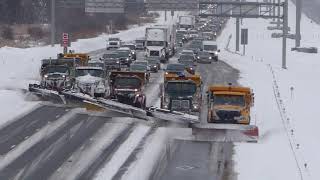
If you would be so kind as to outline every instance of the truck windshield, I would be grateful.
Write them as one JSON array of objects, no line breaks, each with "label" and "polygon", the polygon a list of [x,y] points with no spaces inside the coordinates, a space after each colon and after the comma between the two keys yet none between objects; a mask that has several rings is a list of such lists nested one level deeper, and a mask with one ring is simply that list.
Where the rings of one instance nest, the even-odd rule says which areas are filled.
[{"label": "truck windshield", "polygon": [[116,54],[117,52],[117,57],[129,57],[130,51],[117,51]]},{"label": "truck windshield", "polygon": [[228,105],[241,106],[245,106],[245,100],[244,96],[236,95],[215,95],[214,98],[214,104],[217,105]]},{"label": "truck windshield", "polygon": [[115,84],[115,88],[139,88],[140,86],[141,81],[137,78],[123,78],[125,77],[121,78],[120,76],[120,78],[116,78],[114,84]]},{"label": "truck windshield", "polygon": [[183,72],[185,69],[185,65],[181,64],[168,64],[167,67],[167,72]]},{"label": "truck windshield", "polygon": [[171,96],[191,96],[195,94],[197,87],[195,83],[187,82],[168,82],[166,86],[166,93],[167,93]]},{"label": "truck windshield", "polygon": [[136,49],[135,45],[127,44],[122,46],[123,47],[127,47],[131,50],[135,50]]},{"label": "truck windshield", "polygon": [[109,42],[109,45],[118,45],[118,42]]},{"label": "truck windshield", "polygon": [[139,72],[143,72],[147,71],[147,66],[146,65],[136,64],[132,64],[130,67],[130,71]]},{"label": "truck windshield", "polygon": [[49,66],[45,68],[44,72],[45,74],[54,73],[62,73],[69,74],[69,68],[65,66]]},{"label": "truck windshield", "polygon": [[105,59],[111,59],[116,58],[119,56],[115,53],[111,54],[104,54],[103,57]]},{"label": "truck windshield", "polygon": [[101,77],[102,79],[103,75],[103,70],[99,69],[76,69],[76,77],[84,76],[89,75],[96,77]]},{"label": "truck windshield", "polygon": [[215,45],[204,45],[204,50],[209,50],[216,51],[217,50],[217,46]]},{"label": "truck windshield", "polygon": [[147,46],[164,46],[164,42],[162,41],[147,41]]}]

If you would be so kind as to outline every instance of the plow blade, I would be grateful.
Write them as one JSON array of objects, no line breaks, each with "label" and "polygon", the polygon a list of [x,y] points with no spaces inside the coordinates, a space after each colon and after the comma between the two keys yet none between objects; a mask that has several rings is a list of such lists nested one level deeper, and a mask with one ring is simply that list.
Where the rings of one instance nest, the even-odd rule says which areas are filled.
[{"label": "plow blade", "polygon": [[37,96],[43,100],[47,101],[51,101],[55,103],[67,104],[66,103],[65,97],[58,92],[53,90],[50,90],[42,88],[38,85],[30,84],[29,87],[29,92]]},{"label": "plow blade", "polygon": [[150,116],[160,120],[167,121],[175,122],[180,123],[191,123],[189,124],[199,123],[199,117],[197,116],[192,115],[179,112],[175,111],[172,111],[164,109],[156,108],[152,107],[147,110],[148,116]]},{"label": "plow blade", "polygon": [[100,111],[104,109],[104,110],[108,110],[116,112],[127,115],[129,117],[136,118],[144,120],[149,120],[146,114],[147,114],[145,110],[128,105],[117,102],[110,100],[100,99],[94,99],[88,100],[88,99],[83,101],[87,110],[91,110]]},{"label": "plow blade", "polygon": [[191,124],[200,122],[198,116],[195,116],[182,113],[178,112],[170,111],[162,109],[152,107],[145,110],[125,104],[110,100],[102,99],[103,98],[96,99],[90,98],[92,99],[84,99],[85,105],[88,110],[98,110],[105,109],[128,115],[129,117],[136,118],[144,120],[150,120],[153,118],[158,120],[175,122],[182,123],[191,123]]},{"label": "plow blade", "polygon": [[257,126],[253,125],[231,124],[194,124],[192,127],[192,133],[195,140],[202,141],[207,141],[226,142],[256,142],[258,141],[259,131]]}]

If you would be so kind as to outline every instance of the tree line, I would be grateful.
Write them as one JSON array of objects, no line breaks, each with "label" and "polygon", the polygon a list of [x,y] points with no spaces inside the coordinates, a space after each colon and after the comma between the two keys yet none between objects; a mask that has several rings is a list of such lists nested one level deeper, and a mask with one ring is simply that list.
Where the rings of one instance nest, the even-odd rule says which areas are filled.
[{"label": "tree line", "polygon": [[0,0],[0,23],[3,24],[20,24],[41,23],[47,23],[48,19],[49,9],[48,9],[50,0]]}]

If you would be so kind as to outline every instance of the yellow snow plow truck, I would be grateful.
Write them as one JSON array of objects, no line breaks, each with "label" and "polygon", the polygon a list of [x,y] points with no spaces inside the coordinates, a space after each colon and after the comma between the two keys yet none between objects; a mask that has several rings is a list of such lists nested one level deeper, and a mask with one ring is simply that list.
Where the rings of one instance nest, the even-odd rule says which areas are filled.
[{"label": "yellow snow plow truck", "polygon": [[202,98],[201,94],[202,90],[202,83],[200,75],[182,76],[178,76],[174,74],[166,74],[164,83],[160,85],[161,103],[161,109],[167,109],[171,111],[176,111],[185,113],[190,114],[197,114],[200,110]]},{"label": "yellow snow plow truck", "polygon": [[[247,87],[234,86],[230,85],[224,86],[213,85],[208,87],[207,98],[207,120],[208,124],[200,124],[193,130],[194,134],[198,134],[202,135],[202,140],[204,134],[208,136],[216,135],[220,136],[218,140],[227,141],[237,141],[256,142],[258,139],[258,127],[254,125],[250,125],[250,109],[253,105],[254,101],[254,95],[251,89]],[[210,134],[202,133],[207,131],[204,130],[207,129]]]}]

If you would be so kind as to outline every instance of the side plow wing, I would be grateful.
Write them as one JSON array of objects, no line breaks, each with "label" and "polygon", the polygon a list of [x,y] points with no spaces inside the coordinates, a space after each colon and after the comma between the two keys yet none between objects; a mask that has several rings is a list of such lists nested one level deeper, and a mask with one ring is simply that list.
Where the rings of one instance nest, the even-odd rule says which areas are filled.
[{"label": "side plow wing", "polygon": [[202,141],[206,141],[227,142],[254,142],[254,143],[258,141],[259,133],[258,127],[254,125],[231,124],[194,124],[192,127],[192,133],[195,140]]}]

